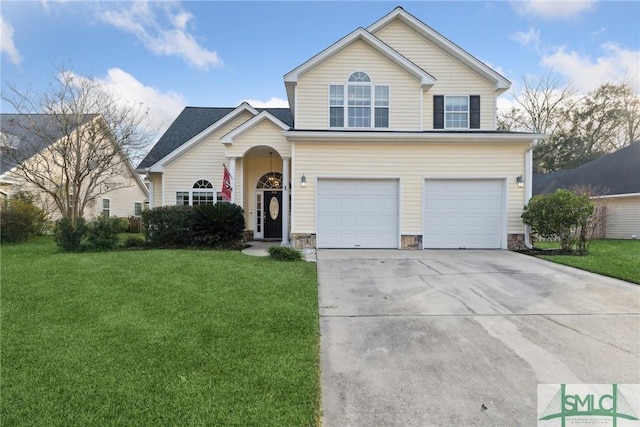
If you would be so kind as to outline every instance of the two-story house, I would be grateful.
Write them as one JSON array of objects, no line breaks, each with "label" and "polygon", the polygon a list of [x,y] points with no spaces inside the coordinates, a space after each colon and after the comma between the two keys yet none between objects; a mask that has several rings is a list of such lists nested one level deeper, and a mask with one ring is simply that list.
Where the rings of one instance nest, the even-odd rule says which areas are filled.
[{"label": "two-story house", "polygon": [[359,28],[283,76],[290,109],[257,109],[245,103],[235,108],[185,108],[137,168],[150,179],[150,206],[213,203],[220,199],[224,163],[231,173],[231,201],[245,208],[246,228],[251,239],[279,239],[298,248],[514,248],[523,245],[525,229],[520,216],[531,191],[531,149],[543,135],[496,131],[497,97],[511,86],[507,79],[401,8],[397,8],[367,28]]}]

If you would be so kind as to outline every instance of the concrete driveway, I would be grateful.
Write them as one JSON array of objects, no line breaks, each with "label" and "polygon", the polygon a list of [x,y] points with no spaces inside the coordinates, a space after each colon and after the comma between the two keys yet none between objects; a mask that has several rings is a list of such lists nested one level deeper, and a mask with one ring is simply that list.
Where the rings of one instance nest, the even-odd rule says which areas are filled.
[{"label": "concrete driveway", "polygon": [[640,286],[608,278],[506,251],[446,251],[320,250],[317,255],[318,268],[322,362],[322,395],[325,427],[362,426],[535,426],[537,418],[537,384],[640,384]]}]

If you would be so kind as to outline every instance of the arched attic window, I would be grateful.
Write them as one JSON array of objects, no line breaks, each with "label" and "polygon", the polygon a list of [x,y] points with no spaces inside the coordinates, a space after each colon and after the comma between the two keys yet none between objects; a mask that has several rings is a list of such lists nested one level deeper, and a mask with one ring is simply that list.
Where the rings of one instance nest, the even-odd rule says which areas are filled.
[{"label": "arched attic window", "polygon": [[349,77],[348,82],[351,82],[370,83],[371,81],[370,77],[365,73],[360,71],[354,73]]}]

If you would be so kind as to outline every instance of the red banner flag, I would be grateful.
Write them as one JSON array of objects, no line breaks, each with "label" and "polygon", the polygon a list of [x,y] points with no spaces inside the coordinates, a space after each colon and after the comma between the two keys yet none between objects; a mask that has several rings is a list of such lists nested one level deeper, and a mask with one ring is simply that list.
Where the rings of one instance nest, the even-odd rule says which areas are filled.
[{"label": "red banner flag", "polygon": [[223,164],[224,169],[223,176],[223,180],[221,193],[224,200],[229,201],[231,201],[232,188],[231,183],[231,175],[226,166],[226,165]]}]

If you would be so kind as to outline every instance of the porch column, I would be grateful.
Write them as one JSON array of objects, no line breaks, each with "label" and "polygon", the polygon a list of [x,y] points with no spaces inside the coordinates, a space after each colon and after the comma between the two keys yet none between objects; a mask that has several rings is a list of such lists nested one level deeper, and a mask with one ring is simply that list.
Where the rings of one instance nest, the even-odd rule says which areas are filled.
[{"label": "porch column", "polygon": [[289,246],[289,198],[290,190],[289,186],[290,182],[290,158],[286,158],[282,157],[283,175],[283,182],[282,205],[283,214],[282,219],[282,246]]},{"label": "porch column", "polygon": [[229,160],[229,172],[231,176],[231,198],[230,202],[232,203],[236,203],[236,178],[236,157],[231,157]]}]

